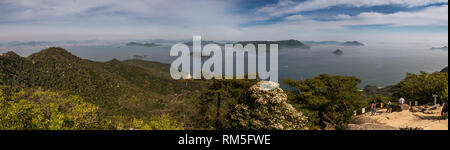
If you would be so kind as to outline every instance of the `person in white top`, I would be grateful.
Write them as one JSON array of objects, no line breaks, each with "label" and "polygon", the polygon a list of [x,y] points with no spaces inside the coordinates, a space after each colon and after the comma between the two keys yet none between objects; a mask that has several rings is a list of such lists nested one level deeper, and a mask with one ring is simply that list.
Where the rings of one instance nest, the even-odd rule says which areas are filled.
[{"label": "person in white top", "polygon": [[404,104],[405,103],[405,99],[404,98],[400,98],[399,100],[399,104]]}]

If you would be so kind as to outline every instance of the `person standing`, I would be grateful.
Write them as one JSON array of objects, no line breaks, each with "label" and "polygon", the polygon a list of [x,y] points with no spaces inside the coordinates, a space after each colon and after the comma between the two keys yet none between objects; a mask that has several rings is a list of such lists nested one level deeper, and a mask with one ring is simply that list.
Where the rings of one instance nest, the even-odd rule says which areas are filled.
[{"label": "person standing", "polygon": [[443,106],[441,113],[442,118],[443,117],[448,114],[448,104],[446,103],[444,103]]},{"label": "person standing", "polygon": [[386,110],[387,113],[391,113],[391,102],[389,100],[387,103],[387,112]]},{"label": "person standing", "polygon": [[376,105],[373,101],[371,105],[371,110],[372,114],[370,115],[374,116],[376,111],[376,107],[375,109]]},{"label": "person standing", "polygon": [[400,105],[405,103],[405,99],[404,98],[400,98],[399,101],[399,103]]}]

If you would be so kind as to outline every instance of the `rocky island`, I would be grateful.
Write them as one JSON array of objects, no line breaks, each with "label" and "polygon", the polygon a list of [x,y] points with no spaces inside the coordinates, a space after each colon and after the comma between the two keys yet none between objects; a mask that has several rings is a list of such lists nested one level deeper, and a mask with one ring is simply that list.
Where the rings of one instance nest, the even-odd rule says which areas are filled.
[{"label": "rocky island", "polygon": [[161,46],[159,44],[151,43],[142,43],[134,42],[130,42],[125,45],[130,46],[139,46],[148,47],[152,47]]},{"label": "rocky island", "polygon": [[340,44],[343,46],[364,46],[364,44],[357,41],[347,41],[347,42]]},{"label": "rocky island", "polygon": [[[224,44],[222,43],[217,42],[213,41],[201,41],[201,44],[202,46],[210,44],[216,44],[220,46],[224,46]],[[184,43],[185,44],[189,46],[193,46],[193,42],[192,41]]]},{"label": "rocky island", "polygon": [[278,44],[279,46],[279,48],[297,48],[308,49],[311,47],[297,40],[291,39],[291,40],[273,41],[242,41],[235,43],[237,44],[241,44],[245,45],[250,44],[255,44],[255,46],[259,44],[264,44],[268,45],[273,44]]},{"label": "rocky island", "polygon": [[343,51],[339,49],[336,50],[332,53],[335,55],[342,55],[343,53]]},{"label": "rocky island", "polygon": [[445,46],[441,47],[435,47],[429,48],[432,50],[446,50],[444,51],[448,50],[448,46]]}]

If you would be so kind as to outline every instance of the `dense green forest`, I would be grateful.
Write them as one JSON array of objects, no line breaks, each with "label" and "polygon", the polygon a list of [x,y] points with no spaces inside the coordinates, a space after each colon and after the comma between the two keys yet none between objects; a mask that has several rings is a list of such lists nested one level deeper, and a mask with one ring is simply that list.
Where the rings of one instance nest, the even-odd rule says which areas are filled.
[{"label": "dense green forest", "polygon": [[[164,114],[168,111],[166,106],[175,101],[179,100],[178,96],[182,94],[195,89],[197,83],[189,81],[177,81],[173,80],[166,74],[162,73],[164,69],[168,69],[169,66],[158,63],[148,62],[144,62],[137,60],[132,60],[124,62],[113,60],[106,62],[95,62],[88,60],[78,58],[65,50],[60,48],[50,48],[41,51],[26,58],[21,57],[12,52],[5,53],[0,58],[0,83],[14,89],[36,89],[41,88],[49,90],[81,96],[88,102],[94,104],[100,108],[100,112],[115,124],[121,124],[130,122],[134,119],[147,119],[150,117]],[[147,66],[153,69],[144,68],[138,66]]]},{"label": "dense green forest", "polygon": [[421,103],[428,103],[432,94],[439,95],[439,102],[448,102],[448,73],[444,72],[413,74],[407,74],[406,78],[398,84],[382,89],[368,85],[364,91],[358,90],[357,86],[361,81],[357,77],[322,75],[301,81],[289,80],[283,82],[291,87],[287,91],[277,88],[273,91],[265,92],[255,91],[255,85],[260,81],[256,80],[174,80],[170,77],[169,70],[170,65],[160,63],[137,60],[98,62],[82,59],[61,48],[52,47],[26,57],[22,57],[12,52],[6,53],[0,56],[0,129],[17,129],[21,130],[38,129],[61,130],[84,129],[109,130],[146,130],[150,129],[161,130],[192,129],[237,129],[250,130],[259,129],[270,130],[291,129],[295,130],[304,129],[341,129],[352,122],[353,111],[368,106],[371,101],[381,102],[389,100],[396,101],[400,96],[410,100],[421,100]]}]

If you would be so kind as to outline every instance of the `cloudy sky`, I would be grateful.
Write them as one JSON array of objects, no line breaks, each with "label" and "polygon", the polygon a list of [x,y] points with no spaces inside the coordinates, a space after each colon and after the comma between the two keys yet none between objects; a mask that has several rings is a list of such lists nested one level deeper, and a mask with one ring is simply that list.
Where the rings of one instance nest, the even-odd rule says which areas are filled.
[{"label": "cloudy sky", "polygon": [[336,40],[340,41],[355,40],[372,43],[383,42],[395,42],[399,43],[420,42],[448,43],[448,0],[126,0],[0,0],[0,41],[35,41],[58,40],[94,40],[145,39],[188,39],[195,35],[200,35],[209,40],[273,40],[290,39],[323,41],[328,40]]}]

